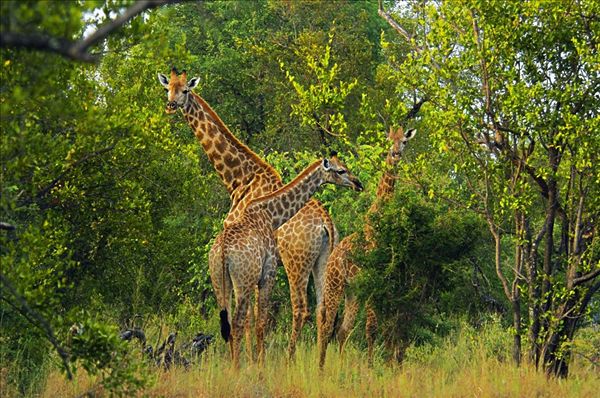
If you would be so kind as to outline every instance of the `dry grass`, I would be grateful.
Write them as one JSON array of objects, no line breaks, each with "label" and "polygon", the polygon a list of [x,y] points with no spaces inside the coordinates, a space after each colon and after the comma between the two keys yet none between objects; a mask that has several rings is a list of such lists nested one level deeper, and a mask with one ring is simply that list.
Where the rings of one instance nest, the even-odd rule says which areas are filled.
[{"label": "dry grass", "polygon": [[[467,358],[451,354],[444,358],[429,356],[426,362],[408,359],[402,367],[389,365],[379,360],[372,369],[367,367],[364,353],[350,347],[342,358],[333,347],[330,348],[325,369],[321,373],[317,365],[317,352],[313,345],[300,345],[296,359],[292,364],[285,360],[284,349],[269,353],[265,367],[247,363],[238,371],[232,370],[225,352],[211,352],[203,363],[188,371],[177,369],[167,372],[157,371],[150,376],[150,384],[138,395],[152,397],[335,397],[343,398],[360,397],[597,397],[600,390],[600,378],[595,372],[574,364],[569,380],[549,379],[529,366],[516,367],[485,355],[475,354]],[[49,375],[42,397],[73,397],[94,389],[98,381],[80,372],[75,382],[67,383],[59,372]]]}]

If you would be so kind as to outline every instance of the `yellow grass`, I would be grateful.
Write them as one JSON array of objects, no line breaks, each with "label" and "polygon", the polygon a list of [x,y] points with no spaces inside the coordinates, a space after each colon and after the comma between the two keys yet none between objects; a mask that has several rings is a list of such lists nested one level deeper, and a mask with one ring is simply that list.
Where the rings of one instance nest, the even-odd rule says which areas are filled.
[{"label": "yellow grass", "polygon": [[[289,363],[285,358],[285,350],[271,348],[264,368],[254,364],[244,364],[239,371],[231,369],[228,357],[222,349],[208,353],[204,361],[188,371],[177,369],[167,372],[152,370],[148,386],[137,395],[152,397],[336,397],[344,398],[355,397],[554,397],[597,397],[600,390],[600,377],[590,368],[572,365],[570,378],[566,380],[549,379],[528,365],[517,367],[482,354],[475,353],[469,357],[459,355],[452,360],[453,354],[428,358],[426,362],[408,359],[402,367],[389,364],[379,359],[372,368],[368,368],[364,353],[350,346],[343,358],[332,345],[329,350],[325,369],[321,373],[317,365],[317,353],[313,344],[300,344],[295,362]],[[75,397],[93,389],[99,382],[80,371],[74,382],[67,382],[59,372],[50,373],[41,397]]]}]

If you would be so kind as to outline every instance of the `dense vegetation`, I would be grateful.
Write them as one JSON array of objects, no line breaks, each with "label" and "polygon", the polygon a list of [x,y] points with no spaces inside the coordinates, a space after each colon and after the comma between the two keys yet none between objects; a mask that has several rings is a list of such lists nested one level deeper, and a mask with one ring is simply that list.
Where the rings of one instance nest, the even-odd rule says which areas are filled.
[{"label": "dense vegetation", "polygon": [[[600,270],[600,114],[599,2],[591,1],[382,2],[380,10],[376,1],[224,1],[171,4],[148,10],[78,52],[68,45],[136,7],[133,0],[72,2],[4,1],[0,3],[2,36],[0,54],[0,159],[2,178],[0,202],[0,386],[22,395],[36,394],[48,374],[62,368],[68,378],[77,371],[99,376],[104,389],[125,393],[146,383],[139,368],[147,365],[118,336],[119,329],[141,325],[154,340],[173,330],[184,340],[201,331],[218,335],[218,321],[207,268],[207,253],[230,206],[227,193],[181,115],[164,115],[165,95],[155,76],[175,66],[201,78],[196,92],[208,101],[236,136],[271,163],[287,182],[314,159],[335,149],[367,188],[363,194],[328,187],[318,197],[330,212],[342,237],[362,229],[363,217],[373,199],[386,150],[385,133],[391,124],[417,128],[419,133],[404,152],[395,195],[375,217],[377,250],[355,255],[366,268],[352,289],[375,305],[380,319],[378,366],[415,358],[421,346],[440,351],[446,337],[500,318],[499,328],[513,341],[495,346],[493,354],[558,376],[568,376],[578,330],[586,326],[586,341],[598,341]],[[273,341],[286,340],[291,320],[286,277],[280,268],[272,309]],[[598,364],[598,345],[582,344],[586,357]],[[315,330],[302,334],[309,346],[315,342]],[[360,332],[355,334],[355,346],[364,347]],[[223,354],[226,348],[219,340],[214,349]]]}]

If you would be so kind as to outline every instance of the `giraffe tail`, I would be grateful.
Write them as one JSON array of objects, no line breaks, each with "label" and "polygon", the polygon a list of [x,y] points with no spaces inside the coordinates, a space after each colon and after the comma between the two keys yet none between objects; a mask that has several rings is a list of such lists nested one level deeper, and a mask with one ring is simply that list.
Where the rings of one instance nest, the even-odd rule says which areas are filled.
[{"label": "giraffe tail", "polygon": [[227,342],[228,342],[230,338],[231,334],[231,327],[228,320],[228,313],[227,309],[224,309],[220,311],[220,320],[221,334],[226,343]]},{"label": "giraffe tail", "polygon": [[[224,306],[220,312],[220,323],[221,335],[226,342],[230,341],[231,333],[231,326],[228,319],[228,313],[225,302],[227,302],[223,296],[222,305]],[[225,242],[227,241],[226,237],[227,231],[227,227],[222,235],[223,239],[219,242],[221,246],[221,255],[222,277],[222,286],[223,294],[226,294],[225,290],[225,281],[227,268],[226,263],[226,246]]]}]

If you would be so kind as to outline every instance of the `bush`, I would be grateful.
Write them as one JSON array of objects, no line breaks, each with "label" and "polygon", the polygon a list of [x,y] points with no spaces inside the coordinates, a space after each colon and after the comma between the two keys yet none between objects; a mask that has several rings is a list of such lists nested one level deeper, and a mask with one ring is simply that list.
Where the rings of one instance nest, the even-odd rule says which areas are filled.
[{"label": "bush", "polygon": [[383,205],[381,211],[370,218],[374,230],[376,249],[366,253],[362,247],[358,247],[362,252],[353,253],[356,262],[363,268],[353,287],[363,301],[369,301],[373,304],[380,319],[380,329],[387,346],[401,354],[402,350],[410,344],[421,344],[432,342],[435,333],[443,335],[449,330],[448,316],[471,310],[475,313],[484,306],[477,297],[479,293],[471,281],[474,266],[485,258],[478,258],[478,250],[487,243],[482,238],[486,235],[483,223],[471,213],[450,210],[441,204],[428,201],[413,191],[401,187],[387,204]]}]

